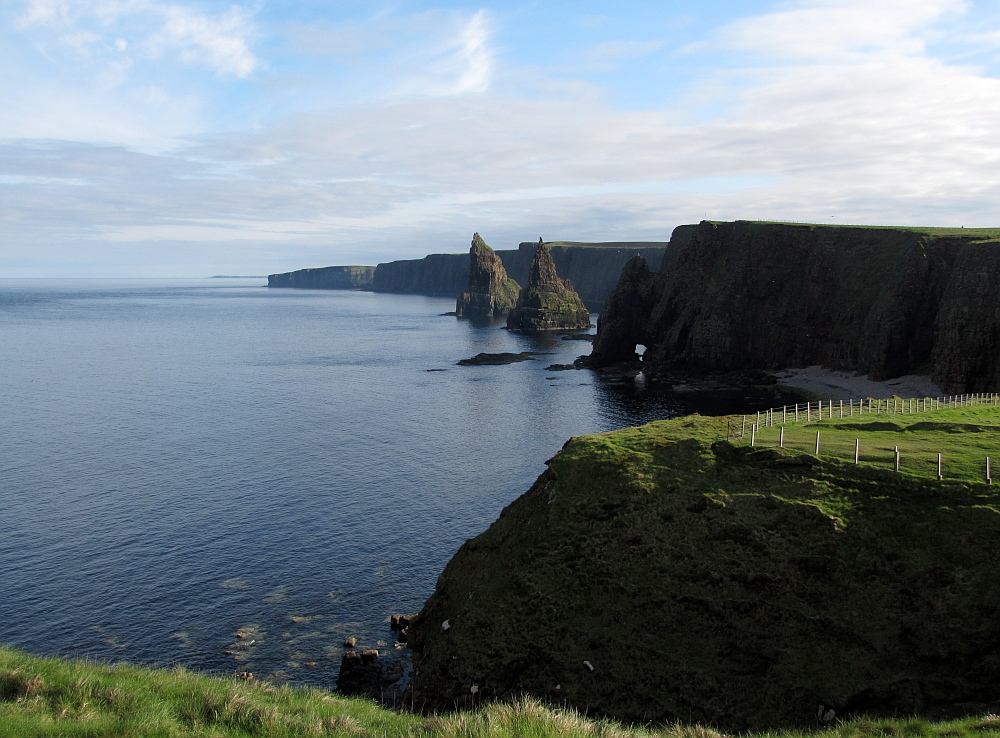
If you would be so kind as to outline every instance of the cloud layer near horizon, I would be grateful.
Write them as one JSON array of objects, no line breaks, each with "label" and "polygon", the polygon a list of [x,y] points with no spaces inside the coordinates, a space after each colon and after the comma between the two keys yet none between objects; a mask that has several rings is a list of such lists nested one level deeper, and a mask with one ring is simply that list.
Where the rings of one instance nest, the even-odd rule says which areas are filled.
[{"label": "cloud layer near horizon", "polygon": [[[889,0],[876,6],[851,0],[802,0],[697,27],[671,16],[662,39],[649,35],[655,24],[635,24],[631,39],[599,16],[550,20],[598,28],[556,41],[566,53],[526,54],[514,44],[523,16],[486,7],[422,8],[317,20],[265,16],[267,10],[135,0],[31,0],[7,20],[22,44],[2,54],[8,69],[3,95],[15,103],[0,115],[0,276],[166,276],[269,272],[335,263],[367,263],[465,248],[474,229],[500,248],[528,239],[666,240],[673,226],[705,217],[1000,227],[995,205],[1000,195],[1000,81],[993,75],[1000,25],[978,6],[956,0]],[[49,71],[36,65],[11,78],[33,53],[49,58]]]}]

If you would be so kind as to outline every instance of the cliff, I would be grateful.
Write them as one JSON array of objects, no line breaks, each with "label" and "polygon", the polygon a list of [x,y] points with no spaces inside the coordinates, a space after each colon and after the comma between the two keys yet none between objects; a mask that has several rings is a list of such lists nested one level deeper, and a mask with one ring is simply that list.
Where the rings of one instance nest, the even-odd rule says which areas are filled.
[{"label": "cliff", "polygon": [[[588,307],[595,311],[599,310],[614,286],[623,267],[632,256],[639,254],[658,269],[664,259],[668,244],[660,242],[615,242],[601,243],[555,242],[548,244],[559,273],[571,281]],[[469,253],[457,254],[433,254],[420,259],[400,260],[362,268],[373,270],[371,284],[362,288],[380,292],[454,297],[468,290]],[[509,277],[525,285],[536,243],[521,243],[517,250],[496,250]],[[342,289],[346,287],[300,284],[292,276],[310,272],[322,272],[328,269],[349,269],[358,267],[327,267],[269,276],[269,287],[305,287]]]},{"label": "cliff", "polygon": [[676,228],[671,240],[674,263],[668,271],[641,277],[643,299],[636,298],[637,276],[630,272],[625,280],[634,283],[604,307],[590,362],[598,366],[634,358],[635,345],[646,345],[642,371],[653,380],[675,371],[774,370],[818,364],[834,369],[860,372],[878,381],[910,373],[929,373],[936,382],[954,393],[996,388],[1000,377],[1000,230],[849,227],[739,222],[708,222]]},{"label": "cliff", "polygon": [[520,291],[519,285],[507,275],[500,258],[482,239],[476,232],[473,237],[469,256],[468,291],[460,293],[456,301],[456,313],[458,317],[486,318],[505,317],[515,305]]},{"label": "cliff", "polygon": [[[1000,492],[982,483],[932,479],[933,460],[926,461],[927,478],[774,448],[736,447],[725,441],[729,419],[693,416],[568,441],[528,492],[508,506],[488,531],[464,543],[441,574],[436,589],[408,630],[415,663],[411,697],[418,708],[441,710],[527,694],[557,704],[643,724],[679,721],[714,725],[723,732],[816,726],[818,716],[942,714],[941,710],[989,713],[1000,674],[1000,623],[994,615],[1000,598]],[[1000,433],[998,408],[988,408],[987,425],[969,425],[962,410],[915,416],[909,421],[843,425],[844,451],[853,460],[854,437],[886,434],[888,443],[954,451],[956,434],[977,433],[976,443],[995,443]],[[801,427],[803,446],[809,444],[815,424]]]},{"label": "cliff", "polygon": [[531,332],[566,329],[583,329],[591,327],[590,313],[568,280],[559,277],[549,249],[540,239],[533,256],[526,286],[520,290],[516,303],[508,316],[507,325],[509,329]]},{"label": "cliff", "polygon": [[368,266],[331,266],[327,267],[303,269],[287,273],[273,274],[268,276],[268,287],[289,288],[327,289],[354,289],[365,290],[371,288],[375,267]]}]

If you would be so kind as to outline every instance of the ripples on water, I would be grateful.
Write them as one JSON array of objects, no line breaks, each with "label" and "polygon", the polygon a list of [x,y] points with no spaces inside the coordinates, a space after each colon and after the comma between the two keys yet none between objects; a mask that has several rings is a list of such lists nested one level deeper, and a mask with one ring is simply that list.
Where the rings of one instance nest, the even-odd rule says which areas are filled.
[{"label": "ripples on water", "polygon": [[[35,652],[159,664],[179,663],[204,671],[250,671],[296,682],[332,685],[344,636],[355,635],[363,646],[390,639],[388,615],[419,610],[441,569],[462,542],[485,529],[505,505],[524,492],[567,438],[689,412],[672,397],[649,394],[640,386],[600,383],[587,371],[548,372],[544,367],[589,352],[588,342],[528,337],[443,316],[455,303],[447,299],[336,291],[267,290],[259,280],[140,281],[0,280],[0,408],[0,641]],[[536,361],[497,367],[457,367],[455,362],[478,352],[548,351]]]}]

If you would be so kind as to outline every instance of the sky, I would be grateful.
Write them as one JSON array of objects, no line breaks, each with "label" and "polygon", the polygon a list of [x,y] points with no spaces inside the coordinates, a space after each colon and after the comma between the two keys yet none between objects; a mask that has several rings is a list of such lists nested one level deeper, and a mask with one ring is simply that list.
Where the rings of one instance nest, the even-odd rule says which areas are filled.
[{"label": "sky", "polygon": [[497,249],[535,240],[668,240],[674,226],[706,219],[986,227],[1000,224],[1000,0],[787,0],[776,2],[724,0],[465,2],[456,0],[195,2],[154,0],[0,0],[0,277],[198,277],[219,274],[265,274],[333,264],[362,264],[466,250],[474,231]]}]

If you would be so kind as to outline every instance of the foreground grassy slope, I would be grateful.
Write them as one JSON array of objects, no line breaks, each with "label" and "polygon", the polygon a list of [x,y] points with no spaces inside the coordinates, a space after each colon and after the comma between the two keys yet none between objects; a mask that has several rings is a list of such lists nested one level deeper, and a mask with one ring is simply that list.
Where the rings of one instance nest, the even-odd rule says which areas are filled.
[{"label": "foreground grassy slope", "polygon": [[[612,722],[586,719],[570,710],[551,709],[529,700],[482,706],[474,711],[427,717],[398,714],[361,700],[338,698],[314,689],[282,688],[194,674],[180,669],[166,671],[130,666],[108,666],[87,662],[38,658],[0,646],[0,734],[6,738],[83,737],[92,738],[217,736],[221,738],[252,736],[284,737],[333,736],[396,738],[696,738],[723,738],[718,732],[700,727],[676,724],[654,729],[627,728]],[[1000,718],[985,715],[956,721],[933,723],[920,720],[859,720],[842,723],[816,734],[828,738],[954,738],[1000,734]],[[777,733],[784,738],[798,738],[805,733]]]},{"label": "foreground grassy slope", "polygon": [[[530,490],[507,508],[490,530],[465,544],[449,564],[410,634],[416,656],[415,697],[430,707],[462,706],[474,694],[503,699],[523,692],[600,714],[641,723],[677,720],[719,725],[728,730],[758,730],[814,724],[819,704],[840,714],[941,714],[992,709],[1000,679],[1000,581],[1000,489],[969,479],[936,479],[936,468],[913,467],[898,475],[881,460],[846,460],[787,449],[740,446],[724,440],[737,419],[691,417],[571,440]],[[972,478],[982,452],[1000,439],[999,408],[985,406],[888,419],[867,417],[855,427],[822,429],[848,443],[868,433],[870,448],[899,443],[898,437],[946,454],[957,472],[965,458]],[[800,428],[807,442],[814,428]]]}]

